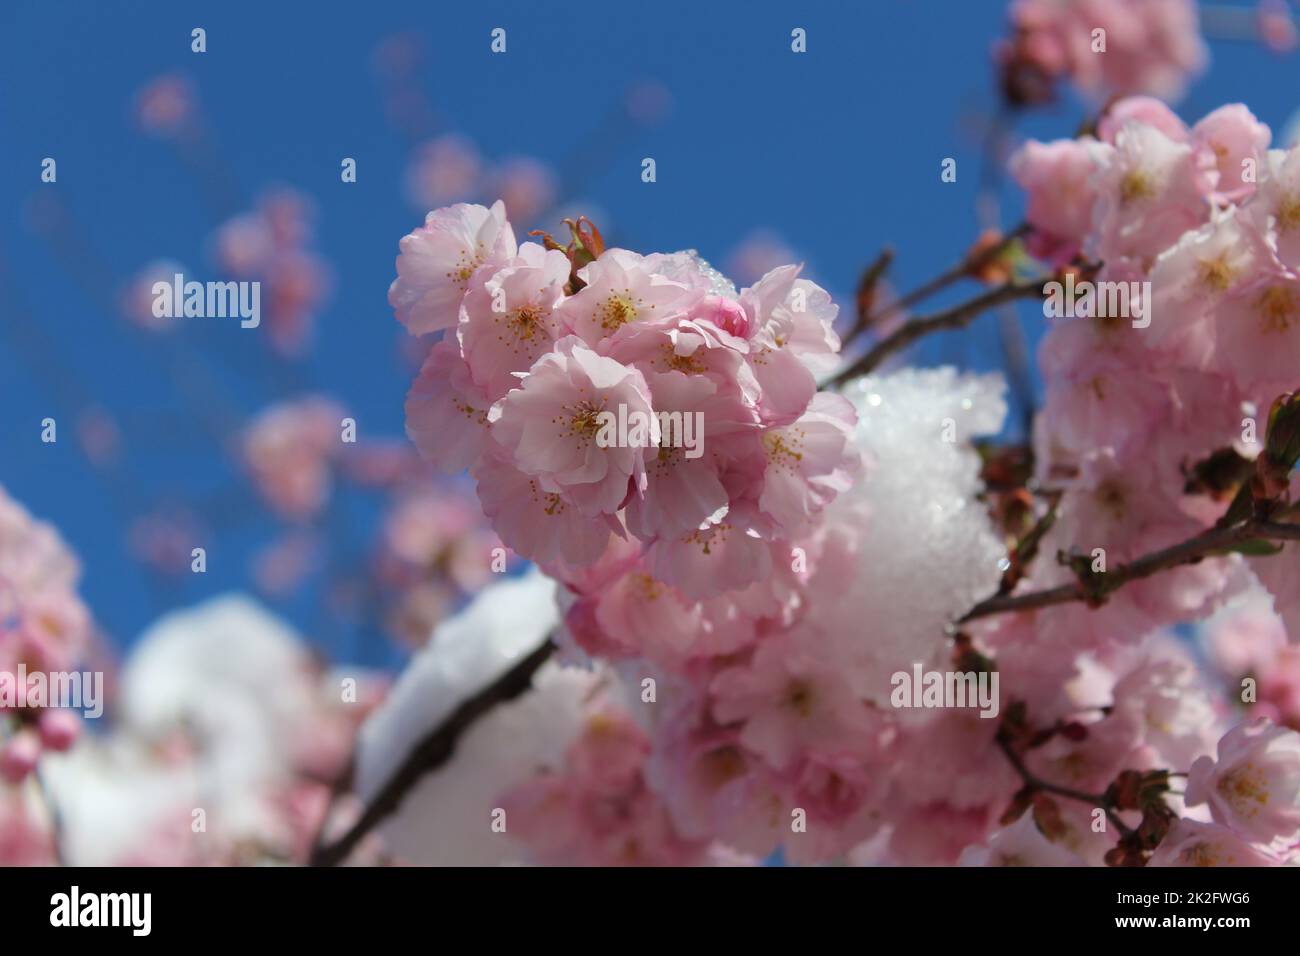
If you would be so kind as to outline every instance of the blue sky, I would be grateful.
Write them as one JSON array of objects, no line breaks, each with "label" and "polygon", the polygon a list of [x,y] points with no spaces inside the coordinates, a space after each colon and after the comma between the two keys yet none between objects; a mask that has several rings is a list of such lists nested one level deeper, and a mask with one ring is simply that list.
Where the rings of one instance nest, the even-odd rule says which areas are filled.
[{"label": "blue sky", "polygon": [[[210,271],[205,243],[216,222],[189,172],[166,143],[140,133],[129,112],[135,91],[158,74],[181,69],[193,78],[219,148],[212,161],[230,169],[245,204],[274,183],[300,188],[317,202],[317,247],[335,269],[335,289],[299,378],[343,400],[366,436],[399,436],[409,372],[397,359],[400,332],[385,302],[398,239],[421,220],[400,190],[410,145],[386,120],[372,62],[378,41],[401,31],[421,35],[427,55],[419,77],[443,130],[470,135],[485,156],[534,155],[561,169],[578,197],[605,211],[611,239],[642,252],[695,247],[717,263],[754,228],[772,228],[805,258],[814,276],[839,296],[851,291],[860,269],[886,243],[898,252],[893,278],[908,289],[955,260],[975,235],[980,144],[976,124],[995,104],[988,51],[1004,27],[1004,4],[993,0],[896,0],[795,2],[596,4],[392,2],[306,6],[257,2],[7,2],[0,11],[0,176],[7,210],[0,246],[0,482],[37,514],[55,523],[84,558],[84,593],[114,641],[128,644],[159,611],[246,584],[247,557],[273,530],[239,481],[222,430],[272,400],[295,394],[294,381],[262,356],[261,342],[231,325],[182,328],[162,341],[131,329],[111,308],[114,290],[146,262],[165,256]],[[160,593],[129,557],[124,535],[130,516],[157,500],[222,501],[239,516],[207,571]],[[1177,107],[1191,121],[1223,102],[1242,100],[1277,131],[1300,106],[1300,60],[1277,58],[1249,45],[1212,43],[1212,66]],[[118,418],[130,453],[110,480],[87,465],[66,428],[57,446],[39,443],[39,421],[50,414],[67,423],[89,401]],[[391,655],[376,627],[337,633],[312,594],[279,608],[335,655],[382,662]],[[991,319],[968,335],[937,338],[917,350],[918,361],[997,367]],[[629,86],[650,79],[671,93],[671,111],[657,126],[609,125]],[[1071,134],[1086,108],[1069,97],[1017,125],[1020,132],[1044,138]],[[68,216],[60,251],[31,222],[48,190]],[[373,532],[375,512],[365,501],[342,500],[337,504],[355,542]],[[40,160],[57,158],[58,183],[39,183]],[[343,156],[358,160],[358,182],[339,182]],[[493,27],[507,29],[507,54],[488,50]],[[958,182],[940,182],[940,161],[957,158]],[[807,30],[807,54],[789,50],[793,27]],[[207,30],[207,53],[190,52],[190,30]],[[656,159],[657,183],[641,182],[641,158]],[[1017,219],[1015,192],[1005,189],[1005,221]],[[178,396],[203,393],[198,414]],[[1022,319],[1032,339],[1038,328],[1027,306]]]}]

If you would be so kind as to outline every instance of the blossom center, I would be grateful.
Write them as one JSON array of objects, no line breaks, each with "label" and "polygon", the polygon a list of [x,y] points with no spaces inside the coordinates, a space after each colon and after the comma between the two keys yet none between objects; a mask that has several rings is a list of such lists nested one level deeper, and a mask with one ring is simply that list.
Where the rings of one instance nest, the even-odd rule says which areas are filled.
[{"label": "blossom center", "polygon": [[591,400],[584,400],[566,408],[567,417],[561,416],[554,420],[567,432],[568,436],[576,438],[584,445],[594,440],[601,426],[600,416],[604,409],[604,402],[598,404]]},{"label": "blossom center", "polygon": [[803,718],[808,718],[811,714],[814,695],[812,687],[807,681],[800,679],[794,679],[786,687],[784,697],[784,704]]},{"label": "blossom center", "polygon": [[1123,177],[1120,184],[1120,194],[1121,204],[1126,206],[1135,201],[1151,198],[1155,193],[1154,183],[1149,175],[1141,170],[1132,170]]},{"label": "blossom center", "polygon": [[1253,816],[1268,804],[1269,790],[1264,776],[1251,762],[1224,774],[1218,785],[1218,790],[1237,812],[1245,816]]},{"label": "blossom center", "polygon": [[1224,291],[1230,286],[1233,276],[1232,270],[1221,255],[1219,258],[1199,261],[1199,277],[1202,284],[1213,291],[1220,292]]},{"label": "blossom center", "polygon": [[1300,194],[1288,194],[1283,197],[1277,206],[1276,215],[1277,225],[1279,232],[1287,232],[1293,229],[1300,228]]},{"label": "blossom center", "polygon": [[637,319],[638,311],[633,301],[627,295],[611,294],[600,309],[600,327],[607,332],[612,332]]},{"label": "blossom center", "polygon": [[1262,332],[1284,332],[1288,330],[1300,310],[1300,305],[1292,291],[1282,286],[1272,286],[1263,292],[1258,301]]},{"label": "blossom center", "polygon": [[510,326],[516,337],[521,340],[530,341],[540,333],[543,315],[543,311],[540,307],[532,305],[526,305],[511,313],[510,320]]}]

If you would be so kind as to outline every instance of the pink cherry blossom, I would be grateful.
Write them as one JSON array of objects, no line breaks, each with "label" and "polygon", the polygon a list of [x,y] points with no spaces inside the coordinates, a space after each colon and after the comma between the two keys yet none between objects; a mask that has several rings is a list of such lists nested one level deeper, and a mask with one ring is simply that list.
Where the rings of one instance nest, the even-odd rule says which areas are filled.
[{"label": "pink cherry blossom", "polygon": [[474,383],[469,367],[455,343],[444,338],[430,349],[418,375],[407,396],[405,405],[407,434],[423,456],[445,471],[455,473],[475,463],[490,445],[488,416],[491,406],[486,390]]},{"label": "pink cherry blossom", "polygon": [[829,373],[834,367],[840,341],[831,326],[839,310],[824,290],[807,280],[799,278],[800,267],[790,265],[775,269],[741,292],[740,302],[749,318],[750,363],[762,389],[760,408],[764,421],[776,425],[788,424],[806,407],[816,389],[815,375]]},{"label": "pink cherry blossom", "polygon": [[1142,95],[1125,97],[1115,101],[1107,107],[1098,121],[1097,138],[1106,143],[1115,144],[1117,135],[1127,123],[1134,122],[1155,128],[1175,142],[1187,143],[1191,136],[1191,132],[1186,125],[1171,108],[1158,98]]},{"label": "pink cherry blossom", "polygon": [[1084,865],[1082,859],[1062,846],[1049,840],[1036,825],[1033,812],[1026,812],[1012,824],[997,831],[984,846],[968,848],[960,857],[959,866],[994,866],[1009,867],[1042,866],[1055,867]]},{"label": "pink cherry blossom", "polygon": [[1275,237],[1277,254],[1285,266],[1292,270],[1300,270],[1300,146],[1293,146],[1288,150],[1270,150],[1262,156],[1258,171],[1258,184],[1252,211],[1262,228],[1268,228]]},{"label": "pink cherry blossom", "polygon": [[624,713],[598,709],[588,716],[582,732],[568,748],[560,772],[538,774],[501,797],[515,838],[522,840],[539,862],[557,862],[573,865],[684,865],[699,861],[707,842],[681,836],[662,802],[648,787],[641,769],[651,746],[648,737]]},{"label": "pink cherry blossom", "polygon": [[396,264],[398,275],[390,287],[388,299],[398,318],[412,334],[419,335],[454,327],[458,320],[461,301],[475,271],[485,265],[501,266],[518,253],[513,231],[506,219],[504,204],[499,201],[489,209],[479,205],[459,204],[430,212],[423,226],[402,239]]},{"label": "pink cherry blossom", "polygon": [[1240,867],[1277,866],[1279,861],[1265,853],[1232,830],[1215,823],[1207,823],[1184,818],[1177,821],[1152,855],[1147,865],[1153,867]]},{"label": "pink cherry blossom", "polygon": [[472,471],[477,483],[477,492],[484,511],[504,544],[523,557],[542,564],[560,561],[578,568],[590,564],[604,553],[611,534],[623,535],[625,531],[613,515],[587,516],[560,492],[545,490],[539,477],[527,475],[510,463],[492,455],[481,458]]},{"label": "pink cherry blossom", "polygon": [[424,209],[467,200],[476,192],[482,172],[482,160],[474,144],[465,137],[455,134],[449,134],[422,144],[417,147],[405,173],[405,194],[415,207]]},{"label": "pink cherry blossom", "polygon": [[1194,145],[1212,154],[1218,175],[1215,197],[1227,202],[1239,202],[1253,193],[1255,186],[1255,176],[1247,176],[1247,169],[1254,171],[1266,154],[1271,138],[1271,132],[1268,126],[1262,123],[1242,104],[1228,104],[1206,115],[1192,129],[1191,138]]},{"label": "pink cherry blossom", "polygon": [[340,406],[324,396],[308,396],[294,401],[274,405],[260,413],[246,429],[242,440],[243,456],[255,486],[271,508],[286,517],[300,519],[311,517],[324,506],[332,487],[332,459],[341,449],[342,421],[345,414]]},{"label": "pink cherry blossom", "polygon": [[1084,141],[1063,140],[1047,143],[1030,140],[1009,160],[1009,172],[1027,193],[1026,220],[1033,228],[1029,243],[1032,252],[1047,261],[1063,262],[1075,257],[1091,228],[1093,208],[1098,197],[1092,182],[1097,166],[1093,152]]},{"label": "pink cherry blossom", "polygon": [[563,252],[545,249],[536,243],[525,243],[519,247],[519,254],[498,269],[486,265],[476,273],[461,304],[458,332],[461,347],[472,378],[494,401],[519,384],[518,375],[529,371],[535,361],[551,348],[564,331],[555,310],[564,297],[564,287],[569,278],[570,264]]},{"label": "pink cherry blossom", "polygon": [[1086,245],[1091,254],[1111,265],[1121,259],[1132,259],[1145,268],[1186,230],[1198,226],[1209,217],[1209,203],[1204,199],[1212,184],[1208,158],[1188,144],[1173,140],[1156,128],[1132,120],[1117,132],[1113,146],[1102,144],[1093,147],[1099,170],[1095,182],[1100,197],[1095,215],[1096,230]]},{"label": "pink cherry blossom", "polygon": [[[1189,79],[1203,67],[1207,55],[1197,29],[1196,4],[1190,0],[1153,0],[1140,4],[1129,4],[1116,0],[1015,0],[1009,13],[1022,47],[1033,52],[1033,59],[1048,76],[1065,75],[1084,92],[1099,99],[1118,93],[1148,93],[1168,99],[1178,97]],[[1099,52],[1097,30],[1105,41],[1104,52]]]},{"label": "pink cherry blossom", "polygon": [[[659,423],[653,412],[648,386],[640,372],[596,353],[574,335],[558,341],[554,350],[538,360],[520,386],[495,405],[489,415],[494,439],[520,471],[535,478],[543,492],[561,494],[587,516],[615,513],[630,494],[642,492],[645,484],[645,449],[659,444]],[[602,414],[617,415],[622,410],[641,417],[647,432],[640,445],[601,442]]]},{"label": "pink cherry blossom", "polygon": [[1244,391],[1261,401],[1268,401],[1290,385],[1295,367],[1294,356],[1300,353],[1300,275],[1275,269],[1262,269],[1249,281],[1245,282],[1227,295],[1213,318],[1217,360]]},{"label": "pink cherry blossom", "polygon": [[1192,764],[1187,783],[1187,802],[1190,807],[1206,803],[1215,820],[1249,841],[1278,849],[1292,849],[1300,840],[1300,733],[1261,720],[1233,728],[1218,743],[1217,759],[1205,755]]},{"label": "pink cherry blossom", "polygon": [[700,293],[658,272],[655,258],[641,256],[627,250],[611,249],[578,272],[585,286],[558,308],[561,320],[592,348],[607,352],[636,332],[647,328],[665,328],[682,316]]},{"label": "pink cherry blossom", "polygon": [[90,636],[91,615],[76,591],[81,570],[77,559],[53,527],[34,518],[0,487],[0,671],[11,674],[19,661],[25,661],[31,670],[62,670],[70,668],[84,652]]},{"label": "pink cherry blossom", "polygon": [[758,503],[762,511],[771,517],[792,537],[804,529],[808,521],[838,494],[847,490],[861,465],[861,455],[851,445],[852,430],[856,424],[856,415],[850,403],[842,397],[823,392],[814,396],[803,416],[789,426],[764,430],[761,441],[768,462]]},{"label": "pink cherry blossom", "polygon": [[743,722],[740,743],[760,754],[776,769],[787,768],[801,747],[833,747],[851,742],[866,725],[866,710],[833,667],[818,659],[807,637],[769,638],[758,645],[749,664],[722,672],[713,682],[713,716],[723,724]]}]

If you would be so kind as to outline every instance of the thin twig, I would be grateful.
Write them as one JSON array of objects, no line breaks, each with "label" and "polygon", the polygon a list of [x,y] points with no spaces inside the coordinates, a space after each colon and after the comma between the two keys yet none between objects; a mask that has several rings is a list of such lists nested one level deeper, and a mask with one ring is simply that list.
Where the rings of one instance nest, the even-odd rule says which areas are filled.
[{"label": "thin twig", "polygon": [[871,317],[871,323],[878,323],[898,311],[914,305],[955,282],[972,275],[999,257],[1029,230],[1028,223],[1021,223],[995,244],[963,260],[919,287],[886,305],[881,311]]},{"label": "thin twig", "polygon": [[1146,578],[1168,569],[1191,564],[1252,539],[1300,540],[1300,525],[1252,520],[1226,527],[1213,527],[1181,543],[1150,553],[1095,577],[1096,588],[1091,590],[1080,581],[1016,595],[995,595],[978,603],[960,619],[959,623],[1001,613],[1030,610],[1077,601],[1100,600],[1129,582]]},{"label": "thin twig", "polygon": [[1004,303],[1026,298],[1043,296],[1043,286],[1051,277],[1037,277],[1031,280],[1013,280],[985,292],[974,298],[930,316],[912,319],[876,344],[873,348],[831,378],[826,384],[834,387],[872,371],[893,354],[907,347],[920,338],[937,331],[963,328],[984,312]]},{"label": "thin twig", "polygon": [[1000,732],[995,739],[998,745],[1026,786],[1031,789],[1053,794],[1085,803],[1103,809],[1107,817],[1123,837],[1129,837],[1134,832],[1119,816],[1107,794],[1094,794],[1052,783],[1036,776],[1025,764],[1022,757],[1014,748],[1004,734]]}]

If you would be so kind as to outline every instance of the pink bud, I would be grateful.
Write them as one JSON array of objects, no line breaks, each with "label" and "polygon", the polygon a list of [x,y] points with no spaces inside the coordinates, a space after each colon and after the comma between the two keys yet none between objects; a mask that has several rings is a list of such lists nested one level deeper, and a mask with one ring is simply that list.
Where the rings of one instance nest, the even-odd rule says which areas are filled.
[{"label": "pink bud", "polygon": [[35,768],[41,752],[40,742],[36,734],[28,729],[24,729],[15,734],[0,750],[0,777],[12,784],[21,783]]},{"label": "pink bud", "polygon": [[55,709],[43,712],[37,724],[41,742],[46,749],[59,752],[67,751],[81,734],[81,721],[75,712],[64,709]]},{"label": "pink bud", "polygon": [[719,295],[707,295],[699,307],[698,312],[699,318],[705,319],[724,331],[741,338],[748,338],[750,333],[750,319],[739,302]]}]

